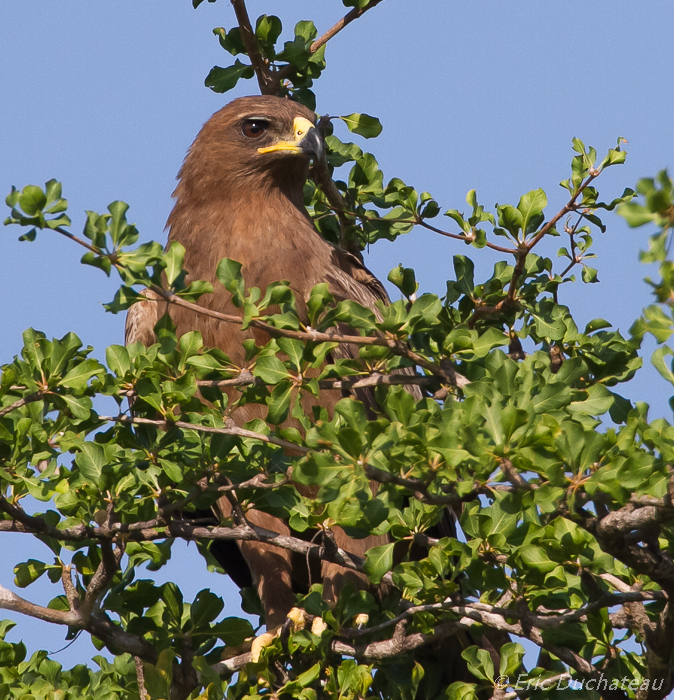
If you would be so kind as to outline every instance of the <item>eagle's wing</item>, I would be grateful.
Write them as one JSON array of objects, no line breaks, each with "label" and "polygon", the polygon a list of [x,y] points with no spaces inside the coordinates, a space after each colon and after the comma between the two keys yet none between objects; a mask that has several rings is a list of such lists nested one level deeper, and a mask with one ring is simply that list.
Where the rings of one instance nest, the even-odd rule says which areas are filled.
[{"label": "eagle's wing", "polygon": [[[389,305],[390,300],[382,283],[355,255],[335,247],[332,254],[333,265],[329,267],[325,280],[329,282],[332,293],[338,300],[351,299],[370,309],[380,318],[379,311],[376,306],[379,301]],[[352,346],[342,344],[332,352],[333,359],[358,357],[358,349]],[[369,390],[359,390],[356,397],[371,408],[375,406],[373,392]],[[405,385],[406,390],[417,400],[422,399],[422,393],[418,385]],[[397,373],[415,375],[415,369],[410,367],[396,371]],[[344,327],[344,333],[353,334],[353,330]]]},{"label": "eagle's wing", "polygon": [[328,267],[326,279],[338,300],[351,299],[376,312],[375,305],[377,301],[382,301],[386,304],[390,303],[388,295],[382,284],[375,276],[356,256],[342,249],[331,246],[331,259],[332,265]]},{"label": "eagle's wing", "polygon": [[167,310],[168,302],[162,301],[158,294],[147,288],[140,293],[145,298],[131,306],[128,312],[125,327],[125,345],[129,345],[135,342],[140,342],[147,347],[156,342],[154,327],[161,317]]}]

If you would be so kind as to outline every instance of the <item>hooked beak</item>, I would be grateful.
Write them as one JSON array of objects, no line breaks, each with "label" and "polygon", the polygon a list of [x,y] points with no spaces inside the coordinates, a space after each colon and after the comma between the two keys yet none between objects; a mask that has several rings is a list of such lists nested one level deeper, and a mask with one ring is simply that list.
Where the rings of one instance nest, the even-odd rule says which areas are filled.
[{"label": "hooked beak", "polygon": [[308,119],[301,117],[296,117],[293,123],[294,140],[281,140],[270,146],[258,149],[258,153],[266,153],[275,152],[307,155],[312,157],[315,162],[323,159],[325,151],[325,147],[323,139],[321,135],[314,125]]}]

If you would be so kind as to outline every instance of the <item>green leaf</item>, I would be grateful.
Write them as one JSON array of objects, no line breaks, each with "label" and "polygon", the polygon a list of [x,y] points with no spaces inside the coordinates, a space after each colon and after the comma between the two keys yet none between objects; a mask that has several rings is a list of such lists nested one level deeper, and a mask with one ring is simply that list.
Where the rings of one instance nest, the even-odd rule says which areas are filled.
[{"label": "green leaf", "polygon": [[31,185],[26,185],[23,189],[19,198],[19,203],[23,212],[30,216],[34,216],[44,208],[47,202],[47,197],[41,188]]},{"label": "green leaf", "polygon": [[240,79],[249,79],[254,77],[254,71],[251,65],[243,64],[238,58],[234,65],[224,68],[215,66],[211,70],[205,80],[205,86],[217,93],[224,93],[234,88]]},{"label": "green leaf", "polygon": [[481,649],[474,645],[461,652],[461,656],[466,660],[468,666],[468,670],[477,678],[493,683],[494,681],[494,668],[492,660],[487,650]]},{"label": "green leaf", "polygon": [[246,639],[253,636],[254,632],[253,628],[248,620],[232,617],[224,619],[212,628],[212,632],[226,644],[233,647],[237,647],[243,644]]},{"label": "green leaf", "polygon": [[217,618],[224,607],[224,603],[222,599],[207,589],[202,589],[195,597],[190,609],[190,616],[195,628],[203,627]]},{"label": "green leaf", "polygon": [[418,288],[418,285],[415,278],[414,270],[410,268],[404,268],[401,263],[397,267],[392,269],[389,273],[387,279],[397,287],[402,292],[404,296],[408,298],[415,294]]},{"label": "green leaf", "polygon": [[531,545],[525,545],[519,549],[519,554],[525,566],[545,574],[549,573],[557,567],[557,563],[551,560],[545,550],[539,546]]},{"label": "green leaf", "polygon": [[244,300],[243,296],[245,288],[243,277],[241,272],[242,264],[229,258],[225,258],[219,261],[216,270],[216,275],[221,284],[232,294],[232,301],[235,306],[239,307],[243,306]]},{"label": "green leaf", "polygon": [[116,374],[122,378],[131,368],[131,364],[129,352],[125,346],[117,345],[111,345],[106,350],[106,360],[109,368]]},{"label": "green leaf", "polygon": [[586,265],[582,265],[582,278],[583,282],[588,283],[595,283],[599,282],[598,274],[597,270]]},{"label": "green leaf", "polygon": [[126,213],[130,207],[127,203],[120,201],[115,201],[108,205],[108,209],[111,215],[109,226],[110,234],[114,248],[117,249],[127,245],[131,245],[137,241],[139,235],[135,226],[128,224],[126,220]]},{"label": "green leaf", "polygon": [[163,585],[162,595],[162,599],[166,605],[166,608],[172,619],[173,624],[178,625],[181,623],[183,611],[183,598],[182,593],[175,583],[168,582]]},{"label": "green leaf", "polygon": [[335,301],[333,296],[329,291],[329,286],[325,283],[319,283],[312,288],[307,304],[309,319],[310,324],[313,326],[317,324],[318,319],[321,314],[329,305]]},{"label": "green leaf", "polygon": [[347,126],[350,131],[366,138],[373,138],[379,136],[382,130],[382,125],[378,119],[365,114],[354,113],[346,116],[339,117]]},{"label": "green leaf", "polygon": [[281,351],[287,355],[289,361],[295,369],[299,371],[303,363],[303,358],[304,348],[302,344],[299,340],[288,338],[278,338],[277,343]]},{"label": "green leaf", "polygon": [[517,208],[522,216],[521,226],[525,234],[534,233],[543,222],[544,218],[543,211],[547,204],[547,198],[545,192],[539,188],[528,193],[520,198]]},{"label": "green leaf", "polygon": [[15,577],[14,581],[17,586],[21,588],[25,588],[43,575],[50,567],[46,564],[37,560],[31,559],[15,566],[14,571]]},{"label": "green leaf", "polygon": [[93,377],[104,373],[104,367],[99,364],[97,360],[91,359],[87,359],[77,364],[58,382],[58,386],[71,388],[78,391],[82,391],[87,386],[87,382]]},{"label": "green leaf", "polygon": [[293,384],[289,381],[283,381],[275,386],[267,400],[268,408],[267,421],[272,424],[277,425],[285,421],[287,417],[292,396]]},{"label": "green leaf", "polygon": [[203,340],[201,334],[197,331],[191,331],[182,335],[178,343],[178,347],[182,356],[185,358],[191,357],[199,353],[203,346]]},{"label": "green leaf", "polygon": [[170,697],[173,666],[175,655],[174,649],[168,648],[160,652],[158,662],[156,666],[147,662],[143,662],[143,667],[145,687],[150,698],[159,700]]},{"label": "green leaf", "polygon": [[657,220],[657,213],[649,211],[642,205],[634,202],[630,202],[619,205],[617,209],[617,213],[624,218],[630,227],[635,228]]},{"label": "green leaf", "polygon": [[176,296],[195,304],[203,294],[213,293],[213,288],[212,284],[204,280],[193,280],[188,286],[183,289],[176,291]]},{"label": "green leaf", "polygon": [[521,211],[510,205],[498,205],[497,208],[499,225],[504,229],[508,231],[513,239],[517,240],[519,232],[522,228],[524,222],[524,218]]},{"label": "green leaf", "polygon": [[259,47],[263,55],[268,58],[272,59],[276,56],[274,47],[282,31],[282,22],[277,16],[271,15],[262,15],[257,20],[255,32]]},{"label": "green leaf", "polygon": [[183,263],[186,250],[183,245],[176,241],[173,241],[170,246],[164,257],[166,265],[165,272],[168,284],[171,288],[182,271]]},{"label": "green leaf", "polygon": [[104,449],[101,445],[91,442],[84,442],[81,451],[77,456],[75,461],[85,479],[94,484],[100,483],[103,467],[106,462]]},{"label": "green leaf", "polygon": [[290,374],[284,365],[277,357],[270,355],[258,357],[253,373],[254,375],[260,377],[265,383],[274,385],[285,379],[289,378]]},{"label": "green leaf", "polygon": [[389,543],[389,544],[373,547],[368,550],[365,555],[366,559],[364,566],[365,573],[367,574],[370,581],[374,584],[380,583],[382,578],[393,567],[393,556],[395,543]]},{"label": "green leaf", "polygon": [[456,277],[456,281],[462,293],[472,299],[474,287],[474,265],[471,259],[461,255],[457,255],[453,257],[453,264]]},{"label": "green leaf", "polygon": [[500,650],[500,667],[499,674],[502,676],[511,676],[520,668],[525,652],[524,648],[518,643],[509,642],[502,646]]},{"label": "green leaf", "polygon": [[112,302],[103,305],[106,311],[116,314],[129,308],[135,303],[143,300],[144,298],[141,294],[130,287],[122,286],[117,291]]},{"label": "green leaf", "polygon": [[665,359],[668,356],[674,356],[674,352],[670,347],[665,345],[655,350],[651,358],[651,361],[653,365],[665,380],[674,385],[674,372],[673,370],[674,364],[673,360],[666,364]]},{"label": "green leaf", "polygon": [[587,398],[583,401],[575,401],[569,404],[568,409],[573,414],[597,416],[602,415],[608,411],[614,403],[615,397],[606,387],[600,384],[595,384],[588,389],[587,394]]},{"label": "green leaf", "polygon": [[451,684],[446,691],[446,700],[477,700],[478,697],[476,693],[477,685],[458,681]]}]

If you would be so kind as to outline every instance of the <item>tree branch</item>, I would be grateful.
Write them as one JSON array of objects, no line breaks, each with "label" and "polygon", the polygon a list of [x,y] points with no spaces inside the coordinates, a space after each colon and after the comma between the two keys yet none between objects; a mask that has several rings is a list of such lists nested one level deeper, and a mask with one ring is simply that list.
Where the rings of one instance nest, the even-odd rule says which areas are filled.
[{"label": "tree branch", "polygon": [[[255,541],[274,545],[283,549],[301,554],[305,556],[315,556],[322,560],[330,562],[363,573],[365,560],[363,558],[337,547],[333,550],[312,542],[308,542],[288,535],[283,535],[248,522],[236,526],[232,528],[224,527],[210,527],[192,526],[186,521],[171,521],[168,527],[171,536],[187,539]],[[393,585],[391,573],[387,573],[382,579],[382,583]],[[166,535],[157,533],[157,537],[147,537],[147,539],[157,539]]]},{"label": "tree branch", "polygon": [[93,529],[83,525],[65,529],[58,529],[51,526],[41,517],[28,515],[18,506],[11,504],[4,496],[0,494],[0,509],[10,516],[11,521],[0,520],[0,531],[26,532],[33,534],[41,534],[61,540],[79,541],[91,536]]},{"label": "tree branch", "polygon": [[[342,389],[347,390],[384,385],[413,385],[424,386],[437,383],[437,377],[405,374],[383,374],[375,372],[370,374],[338,379],[329,378],[317,381],[320,389]],[[224,380],[197,380],[197,385],[218,388],[252,385],[262,386],[267,384],[259,377],[254,376],[251,372],[244,370],[236,377]],[[312,380],[306,378],[307,382]]]},{"label": "tree branch", "polygon": [[[81,533],[78,538],[69,533],[68,541],[80,541],[90,539],[108,542],[117,535],[123,535],[127,541],[149,541],[178,537],[184,539],[255,541],[269,544],[307,556],[314,556],[321,560],[327,561],[363,573],[365,560],[340,548],[329,551],[321,545],[271,531],[253,524],[247,521],[234,527],[214,526],[208,527],[183,520],[172,520],[166,524],[155,520],[138,523],[129,524],[121,523],[114,523],[111,528],[77,526]],[[392,575],[388,572],[382,580],[384,584],[392,585]],[[35,531],[25,527],[13,530],[34,535]]]},{"label": "tree branch", "polygon": [[378,5],[383,0],[371,0],[367,6],[360,8],[357,7],[348,12],[343,18],[336,23],[320,37],[313,42],[310,48],[310,53],[314,54],[333,37],[345,27],[353,21],[361,17],[364,13]]},{"label": "tree branch", "polygon": [[17,409],[29,403],[37,401],[42,399],[45,393],[40,391],[31,394],[18,400],[12,404],[0,410],[0,419],[12,411]]},{"label": "tree branch", "polygon": [[[456,234],[440,229],[429,224],[424,219],[417,219],[414,223],[434,232],[447,237],[465,242],[471,242],[475,237],[470,238],[464,234]],[[517,249],[507,248],[491,242],[485,242],[485,247],[495,251],[507,254],[517,255]]]},{"label": "tree branch", "polygon": [[281,92],[281,84],[278,76],[274,76],[269,69],[269,65],[265,58],[261,55],[255,33],[252,27],[245,4],[244,0],[231,0],[237,19],[241,35],[241,37],[256,75],[261,94],[279,96]]},{"label": "tree branch", "polygon": [[141,638],[127,632],[117,625],[113,624],[107,616],[101,613],[94,614],[86,621],[78,611],[60,611],[33,604],[10,591],[0,584],[0,609],[5,609],[55,624],[59,624],[85,630],[97,637],[114,653],[128,653],[139,656],[145,660],[156,664],[158,656],[156,648]]},{"label": "tree branch", "polygon": [[554,629],[569,622],[586,621],[588,614],[596,610],[622,604],[667,599],[667,595],[661,591],[644,592],[640,591],[630,591],[625,593],[611,594],[606,594],[601,599],[577,609],[568,609],[560,611],[552,611],[547,615],[538,614],[476,602],[472,603],[462,603],[449,600],[439,603],[412,606],[396,617],[372,627],[361,629],[342,629],[339,633],[339,637],[355,638],[377,633],[395,625],[402,620],[409,619],[416,614],[427,612],[452,611],[465,616],[476,612],[497,615],[503,618],[518,619],[524,619],[540,629]]}]

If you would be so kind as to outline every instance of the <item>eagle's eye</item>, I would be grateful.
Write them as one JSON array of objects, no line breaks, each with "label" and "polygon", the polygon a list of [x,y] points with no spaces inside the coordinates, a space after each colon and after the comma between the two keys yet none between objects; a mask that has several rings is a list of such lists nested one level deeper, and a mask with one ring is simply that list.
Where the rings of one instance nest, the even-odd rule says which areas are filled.
[{"label": "eagle's eye", "polygon": [[266,121],[259,119],[249,119],[244,121],[242,127],[242,132],[244,136],[255,139],[260,137],[265,134],[268,128],[268,124]]}]

